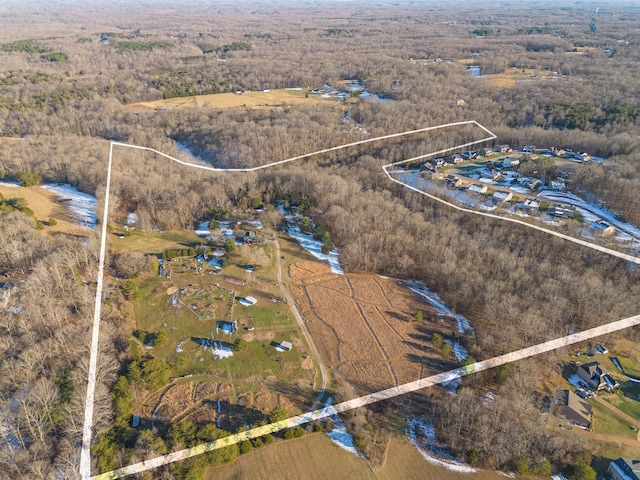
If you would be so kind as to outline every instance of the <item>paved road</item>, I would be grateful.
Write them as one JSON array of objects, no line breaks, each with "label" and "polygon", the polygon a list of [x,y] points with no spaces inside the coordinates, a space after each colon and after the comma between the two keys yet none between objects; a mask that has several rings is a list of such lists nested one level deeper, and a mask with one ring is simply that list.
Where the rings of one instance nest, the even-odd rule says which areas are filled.
[{"label": "paved road", "polygon": [[281,295],[285,298],[301,328],[306,341],[310,348],[311,352],[318,367],[321,377],[321,389],[317,400],[321,403],[328,384],[328,375],[324,364],[318,350],[303,318],[299,311],[293,298],[288,291],[285,286],[282,279],[281,256],[279,241],[275,239],[278,273],[278,283],[281,291]]}]

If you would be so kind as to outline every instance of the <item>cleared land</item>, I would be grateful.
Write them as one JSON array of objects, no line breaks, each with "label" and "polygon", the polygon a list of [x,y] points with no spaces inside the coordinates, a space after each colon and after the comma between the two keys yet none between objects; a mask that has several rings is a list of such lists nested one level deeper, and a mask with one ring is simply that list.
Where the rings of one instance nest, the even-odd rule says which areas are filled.
[{"label": "cleared land", "polygon": [[[262,419],[261,415],[279,404],[289,409],[290,413],[298,413],[308,408],[317,393],[313,392],[315,369],[312,359],[307,358],[307,347],[288,307],[279,297],[279,287],[274,279],[277,274],[271,244],[239,248],[238,254],[230,258],[231,264],[215,275],[214,269],[190,256],[164,263],[163,276],[149,274],[137,280],[141,295],[134,305],[136,328],[148,335],[165,330],[169,341],[148,351],[152,356],[169,361],[173,380],[157,390],[150,391],[139,401],[135,411],[147,425],[153,420],[170,423],[188,419],[203,423],[219,420],[222,428],[233,430],[244,424],[251,424]],[[170,232],[146,235],[136,234],[123,239],[115,238],[111,242],[124,249],[128,248],[153,253],[176,244],[183,247],[193,246],[190,232]],[[213,339],[228,349],[238,337],[247,342],[245,350],[235,352],[231,358],[217,359],[209,348]],[[241,267],[247,263],[247,257],[260,250],[265,254],[260,256],[267,262],[260,270],[249,272]],[[227,335],[219,328],[218,321],[237,322],[237,331]],[[236,298],[254,296],[258,303],[253,306],[242,306]],[[277,345],[286,339],[294,345],[291,351],[277,350]],[[147,245],[144,238],[151,238]]]},{"label": "cleared land", "polygon": [[305,98],[308,89],[300,90],[276,89],[268,91],[248,91],[241,94],[231,93],[223,93],[166,99],[149,102],[143,102],[127,105],[126,109],[139,110],[168,110],[197,108],[212,109],[223,109],[243,107],[248,108],[261,108],[284,107],[289,105],[310,104],[330,104],[342,100],[336,97],[325,98],[312,94]]},{"label": "cleared land", "polygon": [[87,235],[87,230],[77,224],[72,214],[62,201],[60,202],[61,196],[36,186],[32,187],[11,187],[0,185],[0,192],[5,199],[18,198],[23,198],[27,201],[28,207],[34,211],[36,219],[46,223],[51,218],[55,218],[58,224],[54,226],[47,226],[46,231],[53,232],[61,232],[74,235]]},{"label": "cleared land", "polygon": [[[312,334],[316,337],[328,364],[347,380],[363,391],[375,391],[413,381],[450,366],[456,366],[453,356],[442,357],[431,345],[430,340],[432,334],[436,332],[447,335],[455,328],[452,320],[439,315],[416,294],[392,280],[369,274],[352,274],[342,276],[328,273],[314,262],[290,264],[291,290]],[[414,316],[419,309],[432,321],[416,322]]]},{"label": "cleared land", "polygon": [[330,478],[336,480],[358,480],[363,479],[392,480],[401,478],[407,480],[496,480],[506,478],[498,473],[481,471],[474,474],[464,474],[452,472],[444,468],[427,463],[416,449],[406,439],[399,437],[392,437],[388,449],[386,463],[378,470],[373,470],[366,461],[337,447],[323,434],[314,434],[295,440],[281,442],[253,452],[240,458],[233,464],[209,469],[204,480],[236,480],[266,478],[288,480],[312,478]]}]

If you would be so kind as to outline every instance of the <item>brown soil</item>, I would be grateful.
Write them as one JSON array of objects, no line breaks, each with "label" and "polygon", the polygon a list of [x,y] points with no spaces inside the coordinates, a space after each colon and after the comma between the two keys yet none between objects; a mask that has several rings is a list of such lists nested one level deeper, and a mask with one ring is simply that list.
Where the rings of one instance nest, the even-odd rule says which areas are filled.
[{"label": "brown soil", "polygon": [[208,401],[184,418],[184,421],[191,421],[195,423],[200,424],[211,423],[215,421],[216,417],[216,413],[217,407],[215,401]]},{"label": "brown soil", "polygon": [[271,394],[267,393],[263,393],[256,396],[256,402],[259,403],[268,403],[271,399]]},{"label": "brown soil", "polygon": [[172,386],[164,395],[157,410],[157,418],[163,421],[169,422],[192,406],[194,402],[194,386],[193,381],[189,383],[181,384]]},{"label": "brown soil", "polygon": [[214,382],[204,382],[198,383],[195,387],[195,393],[194,397],[196,402],[202,401],[204,399],[208,397],[214,396],[217,392],[218,384]]}]

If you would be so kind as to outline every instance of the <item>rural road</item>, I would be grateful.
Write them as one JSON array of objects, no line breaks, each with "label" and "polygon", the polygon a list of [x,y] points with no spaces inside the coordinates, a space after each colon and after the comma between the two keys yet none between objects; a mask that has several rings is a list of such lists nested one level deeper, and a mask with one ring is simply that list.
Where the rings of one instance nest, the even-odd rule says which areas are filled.
[{"label": "rural road", "polygon": [[286,288],[282,280],[281,257],[281,252],[278,239],[275,240],[276,250],[276,254],[278,277],[278,283],[281,291],[281,295],[285,298],[301,328],[303,334],[307,343],[309,346],[314,359],[318,366],[321,377],[321,388],[318,397],[318,401],[322,403],[322,398],[326,390],[328,383],[328,377],[325,365],[324,364],[317,348],[302,316],[297,308],[295,301]]}]

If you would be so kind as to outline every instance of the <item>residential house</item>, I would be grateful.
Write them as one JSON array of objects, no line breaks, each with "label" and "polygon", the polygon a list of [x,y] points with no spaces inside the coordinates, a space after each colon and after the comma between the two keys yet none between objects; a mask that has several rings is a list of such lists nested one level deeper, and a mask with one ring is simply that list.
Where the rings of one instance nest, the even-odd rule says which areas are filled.
[{"label": "residential house", "polygon": [[554,395],[551,411],[552,415],[566,420],[573,425],[588,429],[590,428],[592,417],[592,409],[591,405],[583,401],[574,393],[569,390],[557,390]]},{"label": "residential house", "polygon": [[462,163],[465,161],[464,157],[460,154],[454,154],[453,156],[452,154],[453,163],[456,164]]},{"label": "residential house", "polygon": [[566,155],[567,151],[561,148],[552,147],[551,150],[551,151],[555,156],[560,157]]},{"label": "residential house", "polygon": [[566,189],[566,185],[564,181],[558,180],[556,181],[551,181],[550,184],[551,189],[557,191],[565,191]]},{"label": "residential house", "polygon": [[640,480],[640,460],[634,460],[622,457],[611,462],[607,470],[607,472],[613,480]]},{"label": "residential house", "polygon": [[530,153],[535,151],[537,146],[529,144],[525,144],[523,147],[522,151],[526,153]]},{"label": "residential house", "polygon": [[473,184],[468,187],[468,191],[471,192],[479,194],[486,194],[488,189],[487,185]]},{"label": "residential house", "polygon": [[436,158],[436,159],[432,161],[434,162],[436,167],[441,167],[445,165],[446,163],[444,159],[442,158]]},{"label": "residential house", "polygon": [[493,149],[489,148],[484,148],[480,150],[479,149],[478,154],[479,156],[486,157],[492,155],[496,153]]},{"label": "residential house", "polygon": [[287,341],[284,341],[279,344],[279,345],[282,350],[289,351],[292,349],[292,343]]},{"label": "residential house", "polygon": [[538,200],[534,199],[526,198],[523,204],[523,207],[525,210],[536,211],[538,210],[540,206],[540,202]]},{"label": "residential house", "polygon": [[504,168],[508,168],[516,166],[520,164],[520,160],[516,158],[507,157],[503,159],[502,165]]},{"label": "residential house", "polygon": [[505,144],[506,145],[500,145],[496,148],[499,152],[500,153],[509,153],[513,152],[513,150],[510,146]]},{"label": "residential house", "polygon": [[585,380],[594,391],[602,390],[611,391],[620,386],[601,365],[596,361],[581,365],[578,369],[578,375]]},{"label": "residential house", "polygon": [[504,203],[509,201],[512,200],[513,194],[512,192],[500,191],[496,191],[492,196],[492,197],[495,201]]},{"label": "residential house", "polygon": [[553,208],[549,209],[548,214],[558,217],[575,218],[575,207],[569,206],[560,205]]}]

